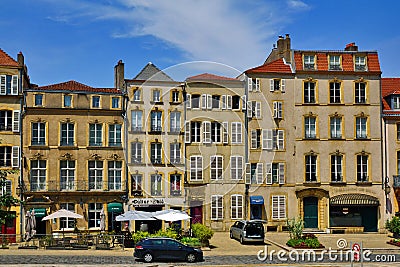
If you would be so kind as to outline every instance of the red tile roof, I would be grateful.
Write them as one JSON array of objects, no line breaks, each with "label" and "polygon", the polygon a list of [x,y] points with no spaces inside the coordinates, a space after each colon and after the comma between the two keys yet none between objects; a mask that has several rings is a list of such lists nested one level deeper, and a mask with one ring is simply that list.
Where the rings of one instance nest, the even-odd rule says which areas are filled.
[{"label": "red tile roof", "polygon": [[19,65],[17,61],[16,61],[5,52],[1,49],[0,50],[0,65],[3,66],[7,66],[18,67]]},{"label": "red tile roof", "polygon": [[122,94],[122,91],[118,89],[114,88],[94,88],[84,84],[74,81],[70,81],[62,83],[61,83],[44,86],[42,86],[34,88],[36,90],[42,90],[49,91],[56,90],[75,91],[86,92],[105,93],[109,93]]},{"label": "red tile roof", "polygon": [[246,73],[290,73],[291,75],[292,71],[290,65],[284,63],[284,60],[281,58],[266,64],[247,70]]},{"label": "red tile roof", "polygon": [[238,81],[238,79],[234,78],[227,77],[223,76],[220,76],[212,74],[206,73],[201,74],[197,75],[187,78],[187,80],[229,80]]},{"label": "red tile roof", "polygon": [[382,99],[383,109],[384,113],[388,115],[390,114],[395,115],[395,114],[399,115],[400,111],[390,111],[391,109],[390,105],[387,101],[386,97],[391,95],[394,94],[400,94],[400,78],[382,78],[381,81]]}]

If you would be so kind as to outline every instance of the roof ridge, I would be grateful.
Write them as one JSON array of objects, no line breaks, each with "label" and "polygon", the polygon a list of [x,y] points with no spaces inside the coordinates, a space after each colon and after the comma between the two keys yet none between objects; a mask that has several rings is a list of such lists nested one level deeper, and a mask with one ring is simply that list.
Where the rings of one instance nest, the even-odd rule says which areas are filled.
[{"label": "roof ridge", "polygon": [[[0,65],[15,66],[19,66],[18,62],[13,58],[6,52],[2,49],[0,47]],[[6,59],[3,63],[2,59]],[[4,57],[3,58],[1,57],[2,53]]]}]

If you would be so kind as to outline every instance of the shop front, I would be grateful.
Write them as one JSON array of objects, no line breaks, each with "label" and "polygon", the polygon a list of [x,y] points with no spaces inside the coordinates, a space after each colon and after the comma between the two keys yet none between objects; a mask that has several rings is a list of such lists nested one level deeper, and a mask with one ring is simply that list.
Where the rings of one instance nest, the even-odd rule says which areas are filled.
[{"label": "shop front", "polygon": [[[133,206],[134,210],[150,212],[162,211],[165,206],[165,199],[163,198],[135,198],[131,200],[131,205]],[[158,220],[135,220],[134,223],[134,231],[147,231],[150,233],[154,233],[162,229],[162,221]]]},{"label": "shop front", "polygon": [[261,220],[264,219],[263,216],[264,199],[263,196],[256,195],[254,196],[250,196],[250,219],[254,220],[257,219]]},{"label": "shop front", "polygon": [[118,202],[112,202],[107,204],[108,222],[108,231],[113,231],[116,233],[122,232],[121,231],[121,222],[117,222],[115,219],[117,216],[123,213],[123,204]]}]

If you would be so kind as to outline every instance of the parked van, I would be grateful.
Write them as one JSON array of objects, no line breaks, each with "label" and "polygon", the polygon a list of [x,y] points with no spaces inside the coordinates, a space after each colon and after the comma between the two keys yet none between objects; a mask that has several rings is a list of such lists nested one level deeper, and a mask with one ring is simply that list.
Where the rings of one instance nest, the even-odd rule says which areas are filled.
[{"label": "parked van", "polygon": [[264,227],[262,221],[256,220],[244,221],[246,220],[239,220],[241,221],[237,221],[231,226],[230,231],[230,238],[239,240],[242,245],[246,242],[256,242],[263,243],[265,234],[264,231]]}]

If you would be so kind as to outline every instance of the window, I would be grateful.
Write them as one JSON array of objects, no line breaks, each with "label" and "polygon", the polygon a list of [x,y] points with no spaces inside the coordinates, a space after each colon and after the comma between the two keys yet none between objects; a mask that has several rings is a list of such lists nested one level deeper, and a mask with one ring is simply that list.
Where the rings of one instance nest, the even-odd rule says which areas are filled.
[{"label": "window", "polygon": [[392,99],[392,109],[400,109],[400,96],[393,96]]},{"label": "window", "polygon": [[243,196],[241,195],[232,195],[231,198],[231,219],[243,219]]},{"label": "window", "polygon": [[151,177],[151,195],[154,196],[161,196],[162,194],[162,176],[159,174],[152,174]]},{"label": "window", "polygon": [[208,121],[204,121],[202,122],[203,128],[203,143],[211,143],[211,123]]},{"label": "window", "polygon": [[306,155],[305,158],[305,167],[306,171],[305,176],[306,176],[305,179],[306,182],[317,182],[317,156],[315,155]]},{"label": "window", "polygon": [[286,196],[280,195],[276,195],[272,196],[272,219],[277,220],[287,219],[286,218]]},{"label": "window", "polygon": [[181,144],[179,143],[171,143],[170,146],[170,162],[173,164],[179,164],[181,162],[180,151]]},{"label": "window", "polygon": [[197,181],[199,181],[203,179],[203,160],[202,156],[191,156],[190,159],[190,180]]},{"label": "window", "polygon": [[89,228],[96,228],[100,227],[100,217],[101,211],[103,207],[102,203],[89,203],[89,207],[88,216],[89,214],[88,224]]},{"label": "window", "polygon": [[259,78],[248,78],[248,91],[260,91],[260,82]]},{"label": "window", "polygon": [[280,101],[274,101],[273,104],[273,117],[278,119],[282,119],[283,117],[283,107],[282,109],[283,103]]},{"label": "window", "polygon": [[89,146],[102,146],[102,124],[96,123],[92,124],[89,124]]},{"label": "window", "polygon": [[233,95],[235,96],[232,96],[232,109],[236,110],[240,109],[240,107],[241,97],[237,95]]},{"label": "window", "polygon": [[131,194],[134,195],[141,195],[142,187],[142,175],[140,174],[132,174],[131,177]]},{"label": "window", "polygon": [[118,97],[112,97],[112,101],[111,105],[112,103],[112,108],[113,108],[115,109],[120,107],[120,98]]},{"label": "window", "polygon": [[207,109],[211,110],[212,108],[212,96],[208,94],[202,94],[201,97],[202,101],[201,99],[202,105],[202,109]]},{"label": "window", "polygon": [[18,89],[19,91],[18,84],[18,75],[0,75],[0,95],[18,95]]},{"label": "window", "polygon": [[304,103],[316,103],[316,99],[315,82],[304,82]]},{"label": "window", "polygon": [[257,118],[261,118],[261,102],[257,101],[248,101],[247,108],[247,117],[252,118],[252,117]]},{"label": "window", "polygon": [[72,96],[70,95],[64,95],[64,107],[70,108],[71,106],[72,108]]},{"label": "window", "polygon": [[331,155],[331,181],[334,182],[342,182],[343,180],[342,166],[343,156],[341,155]]},{"label": "window", "polygon": [[179,91],[172,91],[172,102],[176,103],[179,102]]},{"label": "window", "polygon": [[162,112],[160,111],[151,111],[151,131],[154,132],[158,132],[162,131]]},{"label": "window", "polygon": [[307,70],[314,70],[315,68],[315,64],[314,55],[304,55],[304,69]]},{"label": "window", "polygon": [[108,164],[108,189],[111,190],[121,190],[122,188],[122,161],[109,161]]},{"label": "window", "polygon": [[196,109],[196,108],[199,109],[200,107],[200,96],[199,94],[195,94],[191,96],[191,108]]},{"label": "window", "polygon": [[261,147],[261,129],[253,129],[255,130],[251,130],[251,149],[260,149]]},{"label": "window", "polygon": [[341,88],[340,90],[341,85],[340,82],[330,82],[330,103],[341,103]]},{"label": "window", "polygon": [[330,55],[329,58],[329,70],[341,70],[340,57],[339,55]]},{"label": "window", "polygon": [[138,110],[133,110],[131,114],[132,114],[132,131],[138,132],[142,131],[142,111]]},{"label": "window", "polygon": [[230,161],[231,175],[231,179],[234,180],[240,180],[242,179],[243,169],[243,157],[241,156],[231,156]]},{"label": "window", "polygon": [[179,174],[171,174],[170,177],[170,194],[173,196],[180,196],[181,194],[181,175]]},{"label": "window", "polygon": [[34,97],[35,106],[43,106],[43,94],[35,94]]},{"label": "window", "polygon": [[142,163],[142,143],[140,142],[132,142],[131,145],[131,163]]},{"label": "window", "polygon": [[246,183],[249,184],[262,184],[263,182],[263,163],[246,163]]},{"label": "window", "polygon": [[140,101],[141,99],[141,93],[140,89],[135,89],[133,92],[133,101]]},{"label": "window", "polygon": [[92,96],[92,108],[100,108],[100,96]]},{"label": "window", "polygon": [[108,143],[109,141],[109,146],[121,147],[122,146],[121,133],[122,125],[120,124],[110,124],[109,127],[109,138]]},{"label": "window", "polygon": [[316,118],[314,117],[310,117],[308,116],[304,118],[305,124],[305,138],[310,139],[315,139],[316,137]]},{"label": "window", "polygon": [[231,143],[234,144],[241,144],[242,142],[242,123],[240,122],[232,122],[231,125]]},{"label": "window", "polygon": [[12,129],[12,121],[13,117],[12,116],[13,112],[10,110],[0,110],[0,131],[11,131]]},{"label": "window", "polygon": [[221,124],[218,122],[211,122],[211,141],[214,143],[221,143]]},{"label": "window", "polygon": [[0,167],[19,167],[19,147],[17,146],[0,146]]},{"label": "window", "polygon": [[[60,220],[60,229],[74,229],[75,225],[75,219],[73,218],[65,217],[61,217]],[[63,209],[73,212],[75,212],[75,204],[73,203],[60,203],[60,208]]]},{"label": "window", "polygon": [[262,132],[262,149],[272,150],[283,150],[284,148],[284,134],[284,130],[278,129],[263,129]]},{"label": "window", "polygon": [[32,135],[31,144],[34,145],[45,145],[46,143],[46,123],[42,122],[35,122],[37,123],[32,123]]},{"label": "window", "polygon": [[63,190],[74,190],[75,188],[75,161],[71,160],[61,160],[60,163],[60,189]]},{"label": "window", "polygon": [[283,79],[270,79],[270,91],[272,92],[276,91],[280,91],[285,92],[285,80]]},{"label": "window", "polygon": [[89,177],[89,190],[99,190],[103,188],[103,161],[95,160],[93,161],[89,161],[88,163],[89,171],[88,169]]},{"label": "window", "polygon": [[194,121],[196,122],[191,122],[191,131],[190,129],[191,137],[191,142],[195,142],[199,143],[201,138],[201,122],[198,122]]},{"label": "window", "polygon": [[360,82],[356,82],[355,85],[355,103],[362,104],[366,103],[366,83]]},{"label": "window", "polygon": [[355,70],[358,71],[365,71],[366,69],[366,58],[363,56],[356,56],[355,59]]},{"label": "window", "polygon": [[400,141],[400,123],[398,123],[396,124],[397,132],[397,140]]},{"label": "window", "polygon": [[181,113],[177,111],[175,111],[170,113],[170,132],[177,133],[181,132],[180,131],[180,123]]},{"label": "window", "polygon": [[46,161],[44,160],[31,160],[30,182],[31,191],[44,191],[46,188]]},{"label": "window", "polygon": [[284,184],[285,182],[285,163],[267,163],[266,166],[267,170],[267,174],[266,183],[269,184]]},{"label": "window", "polygon": [[61,135],[60,146],[74,146],[74,124],[72,123],[61,123]]},{"label": "window", "polygon": [[221,195],[212,195],[211,198],[211,220],[219,220],[223,219],[223,196]]},{"label": "window", "polygon": [[336,117],[330,117],[330,138],[335,139],[341,139],[342,137],[342,128],[341,126],[342,122],[342,118],[340,117]]},{"label": "window", "polygon": [[221,156],[216,156],[216,155],[210,157],[210,178],[213,180],[218,180],[223,179],[223,157]]},{"label": "window", "polygon": [[219,109],[220,107],[220,96],[218,95],[212,95],[212,108]]},{"label": "window", "polygon": [[151,143],[151,163],[154,164],[162,164],[162,144],[160,143]]},{"label": "window", "polygon": [[368,155],[357,155],[357,182],[368,182],[369,179],[368,174]]},{"label": "window", "polygon": [[4,180],[4,183],[0,189],[0,196],[12,195],[12,181],[10,180]]},{"label": "window", "polygon": [[365,117],[357,117],[356,120],[356,138],[367,138],[367,118]]},{"label": "window", "polygon": [[160,102],[161,100],[161,94],[160,90],[156,89],[154,90],[153,91],[153,96],[152,98],[153,102]]}]

